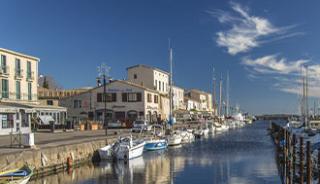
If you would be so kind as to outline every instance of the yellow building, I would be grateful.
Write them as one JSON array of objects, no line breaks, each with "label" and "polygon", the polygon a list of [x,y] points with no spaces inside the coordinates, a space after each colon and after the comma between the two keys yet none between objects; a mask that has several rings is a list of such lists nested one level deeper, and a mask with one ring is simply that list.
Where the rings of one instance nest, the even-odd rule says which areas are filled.
[{"label": "yellow building", "polygon": [[43,116],[52,116],[56,123],[61,123],[64,121],[66,114],[66,109],[61,107],[52,107],[39,104],[37,88],[38,82],[38,66],[40,59],[36,57],[28,55],[5,49],[0,48],[0,79],[1,77],[0,86],[1,91],[0,94],[0,135],[6,135],[12,133],[29,133],[31,130],[31,119],[37,118]]}]

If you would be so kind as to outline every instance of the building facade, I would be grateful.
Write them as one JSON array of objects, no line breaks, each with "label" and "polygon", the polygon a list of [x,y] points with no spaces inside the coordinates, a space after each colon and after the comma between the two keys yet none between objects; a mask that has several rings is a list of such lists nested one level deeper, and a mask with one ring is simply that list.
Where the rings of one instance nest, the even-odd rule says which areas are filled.
[{"label": "building facade", "polygon": [[[40,60],[39,58],[9,50],[0,48],[0,79],[1,77],[0,86],[1,91],[0,94],[0,119],[1,123],[0,130],[0,135],[4,135],[21,133],[22,134],[31,132],[31,122],[36,120],[41,114],[41,112],[59,113],[63,111],[66,112],[65,108],[49,108],[46,106],[39,105],[37,92],[38,70],[38,64]],[[59,119],[55,120],[60,122],[60,117],[65,117],[59,114]]]},{"label": "building facade", "polygon": [[174,111],[183,109],[187,109],[186,108],[184,101],[184,89],[181,88],[176,86],[172,86],[173,102],[173,109]]},{"label": "building facade", "polygon": [[188,108],[195,107],[194,109],[198,111],[212,112],[213,111],[212,104],[212,95],[209,93],[195,89],[191,89],[185,92],[185,96],[188,102],[187,103]]},{"label": "building facade", "polygon": [[139,64],[139,65],[132,66],[127,68],[127,79],[128,81],[157,91],[162,94],[168,94],[169,92],[169,75],[171,75],[167,72],[157,68]]},{"label": "building facade", "polygon": [[[106,84],[106,117],[108,122],[119,120],[123,122],[132,122],[137,119],[145,119],[149,121],[154,122],[160,119],[165,119],[168,115],[160,108],[164,106],[161,95],[158,91],[127,81],[116,80]],[[60,99],[60,105],[68,108],[68,114],[70,119],[77,121],[84,119],[94,120],[103,122],[104,118],[104,112],[103,86],[100,86],[79,94],[72,96]]]}]

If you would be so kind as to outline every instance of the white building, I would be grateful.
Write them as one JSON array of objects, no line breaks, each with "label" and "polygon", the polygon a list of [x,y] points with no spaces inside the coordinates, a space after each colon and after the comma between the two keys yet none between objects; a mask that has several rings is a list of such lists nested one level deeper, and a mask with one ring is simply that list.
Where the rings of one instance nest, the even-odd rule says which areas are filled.
[{"label": "white building", "polygon": [[171,75],[167,72],[157,68],[139,64],[140,65],[135,65],[127,68],[127,80],[129,81],[148,88],[153,89],[161,93],[162,94],[168,94],[169,90],[169,75]]},{"label": "white building", "polygon": [[[116,80],[106,84],[106,90],[107,94],[106,99],[106,106],[107,108],[106,117],[108,121],[119,120],[123,122],[131,122],[137,119],[137,118],[144,119],[151,121],[157,121],[157,119],[164,119],[168,118],[168,112],[167,112],[161,108],[168,105],[167,98],[161,95],[158,91],[127,81]],[[59,101],[60,105],[68,108],[68,116],[75,121],[85,119],[103,121],[104,115],[103,86],[100,86],[74,96],[63,98]]]},{"label": "white building", "polygon": [[213,111],[212,104],[212,95],[209,93],[195,89],[191,89],[185,92],[185,96],[189,102],[186,102],[188,107],[188,108],[195,107],[194,109],[198,111],[212,112]]},{"label": "white building", "polygon": [[1,77],[0,86],[1,91],[0,94],[0,135],[4,135],[21,133],[22,134],[31,132],[31,121],[37,119],[41,114],[41,113],[55,116],[55,122],[62,122],[65,116],[66,108],[39,105],[37,92],[38,76],[38,64],[41,59],[28,55],[5,49],[0,48],[0,79]]},{"label": "white building", "polygon": [[184,89],[181,88],[176,86],[172,86],[173,102],[173,110],[177,110],[186,109],[186,107],[184,101]]}]

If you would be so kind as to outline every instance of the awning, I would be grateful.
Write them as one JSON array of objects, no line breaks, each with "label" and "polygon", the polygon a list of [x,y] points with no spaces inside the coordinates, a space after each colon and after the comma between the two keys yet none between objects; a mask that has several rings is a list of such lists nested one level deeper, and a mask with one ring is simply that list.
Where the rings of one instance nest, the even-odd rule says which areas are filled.
[{"label": "awning", "polygon": [[51,117],[53,116],[47,115],[41,115],[38,117],[41,121],[41,124],[48,125],[51,123],[49,122],[55,122],[55,120]]}]

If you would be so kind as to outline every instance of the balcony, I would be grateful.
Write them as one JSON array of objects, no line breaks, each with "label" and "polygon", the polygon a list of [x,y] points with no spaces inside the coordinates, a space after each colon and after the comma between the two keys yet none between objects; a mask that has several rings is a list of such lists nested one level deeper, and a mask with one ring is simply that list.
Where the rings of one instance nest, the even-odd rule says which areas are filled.
[{"label": "balcony", "polygon": [[34,72],[27,72],[27,78],[26,76],[27,81],[33,81],[35,77],[34,76]]},{"label": "balcony", "polygon": [[8,77],[9,73],[9,67],[7,66],[1,66],[0,69],[0,75],[3,76]]},{"label": "balcony", "polygon": [[24,78],[23,77],[23,70],[19,69],[21,70],[16,70],[15,73],[15,78],[16,80]]}]

